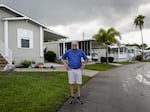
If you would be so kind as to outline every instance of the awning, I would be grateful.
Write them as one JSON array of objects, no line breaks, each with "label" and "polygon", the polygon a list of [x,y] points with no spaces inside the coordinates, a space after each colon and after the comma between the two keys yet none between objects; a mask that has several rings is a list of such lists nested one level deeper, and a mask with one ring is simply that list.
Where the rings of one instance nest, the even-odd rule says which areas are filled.
[{"label": "awning", "polygon": [[60,39],[65,39],[69,37],[64,36],[61,34],[59,34],[51,30],[45,29],[44,30],[44,42],[55,41],[56,41]]}]

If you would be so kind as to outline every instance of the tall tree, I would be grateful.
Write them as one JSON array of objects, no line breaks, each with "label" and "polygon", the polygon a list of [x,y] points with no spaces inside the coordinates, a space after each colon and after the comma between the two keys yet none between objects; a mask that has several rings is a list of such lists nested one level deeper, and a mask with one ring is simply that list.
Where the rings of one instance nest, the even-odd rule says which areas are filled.
[{"label": "tall tree", "polygon": [[145,16],[144,16],[140,14],[140,16],[139,14],[136,18],[135,16],[134,22],[135,26],[137,27],[135,28],[139,27],[141,33],[142,47],[142,55],[144,50],[143,37],[142,29],[144,26],[144,22]]},{"label": "tall tree", "polygon": [[108,30],[102,29],[99,30],[97,34],[93,35],[93,38],[97,40],[95,41],[101,42],[99,43],[105,44],[106,48],[106,58],[107,62],[105,63],[108,63],[107,55],[108,53],[108,45],[110,45],[114,43],[120,44],[120,42],[114,37],[117,36],[121,39],[121,37],[120,32],[117,31],[113,28],[109,28]]}]

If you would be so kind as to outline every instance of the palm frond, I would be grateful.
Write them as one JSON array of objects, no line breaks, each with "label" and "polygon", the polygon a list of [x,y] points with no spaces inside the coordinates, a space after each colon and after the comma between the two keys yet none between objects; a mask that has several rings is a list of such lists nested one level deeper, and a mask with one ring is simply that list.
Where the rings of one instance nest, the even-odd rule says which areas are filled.
[{"label": "palm frond", "polygon": [[144,26],[144,22],[145,16],[141,15],[139,15],[136,17],[135,18],[133,23],[135,24],[136,28],[139,27],[140,31]]},{"label": "palm frond", "polygon": [[121,40],[121,37],[120,32],[116,31],[115,29],[111,27],[112,28],[107,29],[109,30],[100,29],[98,33],[94,35],[93,34],[93,38],[97,40],[98,42],[106,44],[119,43],[117,44],[121,43],[114,37],[118,36]]}]

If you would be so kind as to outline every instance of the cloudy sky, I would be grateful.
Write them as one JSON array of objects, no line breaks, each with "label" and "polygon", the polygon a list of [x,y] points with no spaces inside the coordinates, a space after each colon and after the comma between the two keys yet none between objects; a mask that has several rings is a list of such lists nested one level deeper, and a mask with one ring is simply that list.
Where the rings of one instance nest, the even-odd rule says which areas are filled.
[{"label": "cloudy sky", "polygon": [[92,38],[92,35],[98,32],[99,29],[102,28],[109,29],[107,28],[113,27],[117,30],[122,33],[122,38],[121,42],[124,43],[136,43],[141,44],[141,39],[139,29],[136,29],[133,23],[134,18],[139,14],[146,16],[144,26],[143,32],[144,38],[144,43],[146,43],[150,46],[150,0],[0,0],[0,4],[1,3],[5,4],[18,11],[32,18],[37,20],[42,23],[46,25],[51,29],[64,35],[68,36],[71,40],[80,39],[80,41],[83,37],[83,31],[86,39]]}]

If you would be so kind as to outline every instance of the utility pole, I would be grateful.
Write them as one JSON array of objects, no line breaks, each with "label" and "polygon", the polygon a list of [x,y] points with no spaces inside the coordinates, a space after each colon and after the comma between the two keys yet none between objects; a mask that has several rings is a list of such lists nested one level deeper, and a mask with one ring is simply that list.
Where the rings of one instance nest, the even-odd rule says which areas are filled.
[{"label": "utility pole", "polygon": [[82,42],[83,46],[83,49],[82,49],[85,53],[85,47],[84,36],[84,31],[83,33],[83,44]]},{"label": "utility pole", "polygon": [[84,31],[83,33],[83,42],[84,40]]}]

